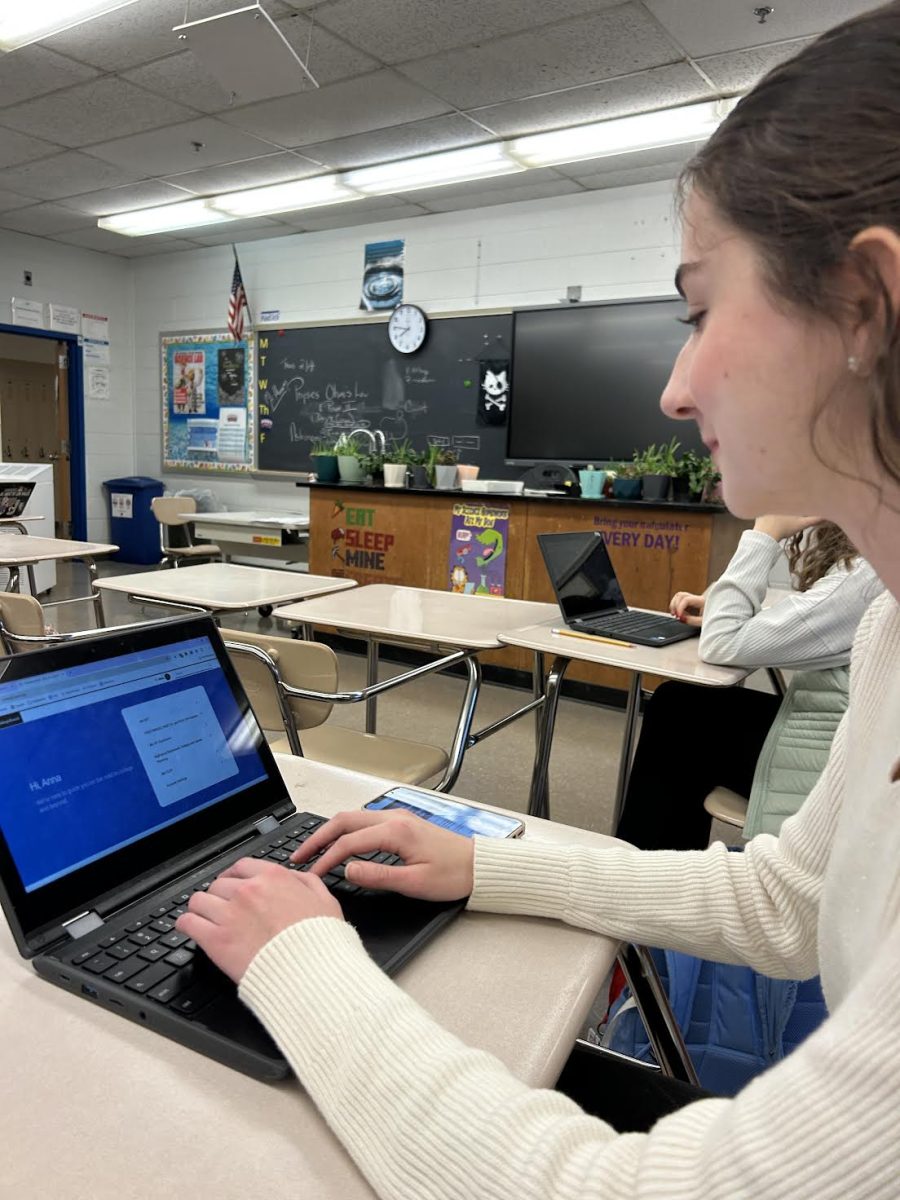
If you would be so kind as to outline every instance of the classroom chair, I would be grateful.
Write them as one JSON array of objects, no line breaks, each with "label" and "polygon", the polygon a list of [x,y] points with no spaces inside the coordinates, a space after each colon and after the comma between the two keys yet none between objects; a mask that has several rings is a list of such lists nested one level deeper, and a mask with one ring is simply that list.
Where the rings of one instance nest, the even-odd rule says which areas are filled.
[{"label": "classroom chair", "polygon": [[28,648],[25,643],[19,642],[19,638],[38,639],[43,646],[46,633],[43,609],[39,601],[31,595],[14,592],[0,592],[0,643],[5,654],[10,655],[15,653],[21,648]]},{"label": "classroom chair", "polygon": [[[160,546],[162,557],[162,566],[178,567],[182,561],[193,561],[211,559],[224,561],[224,555],[219,546],[214,543],[195,544],[193,540],[192,521],[198,509],[194,497],[177,496],[173,497],[157,497],[151,500],[151,509],[160,527]],[[180,529],[186,541],[185,545],[175,546],[169,544],[167,531],[172,528]]]},{"label": "classroom chair", "polygon": [[748,800],[727,788],[717,787],[704,799],[704,809],[715,819],[742,830],[746,819],[748,805]]},{"label": "classroom chair", "polygon": [[[419,676],[461,662],[472,663],[470,652],[458,651],[448,656],[357,692],[338,692],[338,660],[333,650],[322,643],[230,630],[223,631],[227,648],[247,692],[255,714],[264,731],[283,730],[285,735],[272,743],[273,751],[297,754],[316,761],[406,783],[423,784],[431,779],[436,790],[449,790],[456,777],[446,778],[450,757],[444,749],[429,744],[378,734],[369,734],[326,723],[334,704],[363,702],[374,691],[379,694]],[[473,712],[465,713],[463,736],[467,736]],[[477,672],[470,665],[470,683]]]}]

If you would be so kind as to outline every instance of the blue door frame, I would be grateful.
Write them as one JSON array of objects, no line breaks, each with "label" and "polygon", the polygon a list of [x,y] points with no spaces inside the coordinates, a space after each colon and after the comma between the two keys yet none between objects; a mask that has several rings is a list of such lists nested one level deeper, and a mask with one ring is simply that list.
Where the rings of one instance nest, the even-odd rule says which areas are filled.
[{"label": "blue door frame", "polygon": [[67,343],[69,356],[69,393],[68,398],[69,414],[70,468],[72,535],[75,540],[87,540],[87,530],[84,400],[83,381],[83,352],[78,335],[41,330],[0,323],[0,333],[49,339]]}]

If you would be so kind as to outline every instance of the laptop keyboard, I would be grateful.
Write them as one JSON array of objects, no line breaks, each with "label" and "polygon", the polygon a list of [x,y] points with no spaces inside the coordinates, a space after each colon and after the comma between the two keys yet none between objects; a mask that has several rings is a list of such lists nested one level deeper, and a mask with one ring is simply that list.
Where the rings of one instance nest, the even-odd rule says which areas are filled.
[{"label": "laptop keyboard", "polygon": [[[192,892],[209,889],[218,872],[163,901],[158,901],[144,913],[132,910],[128,923],[98,940],[88,939],[89,945],[74,944],[70,954],[60,955],[69,964],[186,1016],[193,1016],[222,993],[225,977],[212,964],[194,942],[175,928],[176,919],[186,911]],[[292,870],[307,871],[318,856],[301,865],[288,862],[289,856],[327,819],[304,812],[281,825],[270,841],[253,852],[252,856],[281,864]],[[354,884],[344,878],[345,864],[338,864],[322,880],[335,896],[375,894]],[[398,856],[374,851],[357,857],[393,865],[401,862]]]},{"label": "laptop keyboard", "polygon": [[680,624],[676,619],[658,615],[631,611],[614,613],[592,621],[584,620],[578,622],[579,628],[615,633],[641,633],[654,629],[668,629],[672,623]]}]

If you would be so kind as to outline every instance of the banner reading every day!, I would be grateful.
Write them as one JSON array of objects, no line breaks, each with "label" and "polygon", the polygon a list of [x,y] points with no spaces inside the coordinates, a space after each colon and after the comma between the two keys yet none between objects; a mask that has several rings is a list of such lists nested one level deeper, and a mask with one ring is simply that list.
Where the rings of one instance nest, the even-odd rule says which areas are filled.
[{"label": "banner reading every day!", "polygon": [[460,502],[453,505],[449,554],[449,580],[448,587],[451,592],[502,597],[505,593],[506,552],[510,511],[508,507],[495,507],[482,504]]}]

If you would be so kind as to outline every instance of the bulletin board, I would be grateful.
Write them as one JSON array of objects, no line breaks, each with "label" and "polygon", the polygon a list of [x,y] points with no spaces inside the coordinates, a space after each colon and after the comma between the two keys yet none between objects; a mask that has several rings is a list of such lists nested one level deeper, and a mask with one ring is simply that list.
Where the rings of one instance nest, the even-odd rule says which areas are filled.
[{"label": "bulletin board", "polygon": [[248,473],[254,468],[255,347],[252,339],[235,341],[225,330],[162,335],[160,339],[163,428],[163,469],[224,473]]}]

